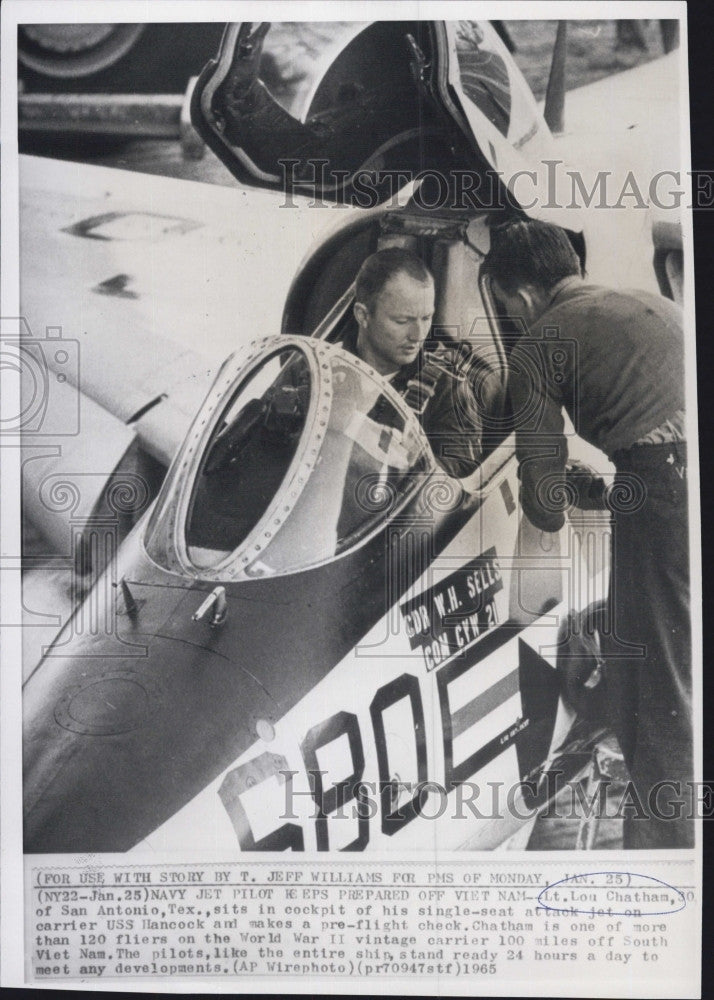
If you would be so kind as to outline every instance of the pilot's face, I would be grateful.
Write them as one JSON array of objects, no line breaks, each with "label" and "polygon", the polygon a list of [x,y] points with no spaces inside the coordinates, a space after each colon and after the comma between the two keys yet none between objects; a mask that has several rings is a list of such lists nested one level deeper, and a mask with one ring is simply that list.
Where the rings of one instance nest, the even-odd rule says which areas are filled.
[{"label": "pilot's face", "polygon": [[383,375],[391,374],[415,360],[430,329],[434,312],[434,284],[430,277],[425,283],[411,277],[405,272],[399,272],[386,282],[369,309],[362,302],[355,305],[355,314],[359,327],[357,350],[361,357]]}]

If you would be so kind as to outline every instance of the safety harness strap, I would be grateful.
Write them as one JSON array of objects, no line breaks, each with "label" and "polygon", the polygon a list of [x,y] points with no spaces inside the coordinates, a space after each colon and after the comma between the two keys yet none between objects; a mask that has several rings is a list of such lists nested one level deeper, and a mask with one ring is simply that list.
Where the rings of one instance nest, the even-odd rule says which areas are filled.
[{"label": "safety harness strap", "polygon": [[423,414],[429,402],[433,397],[439,379],[445,374],[457,381],[464,381],[466,377],[463,370],[470,355],[470,347],[464,342],[448,347],[440,342],[428,351],[424,351],[422,364],[414,377],[410,378],[401,394],[407,404],[419,415]]}]

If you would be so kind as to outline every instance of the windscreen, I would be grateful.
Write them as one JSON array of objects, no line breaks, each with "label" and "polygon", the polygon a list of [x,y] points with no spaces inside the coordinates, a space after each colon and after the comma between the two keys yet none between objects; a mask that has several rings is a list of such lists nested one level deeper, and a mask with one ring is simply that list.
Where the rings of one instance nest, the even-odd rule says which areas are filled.
[{"label": "windscreen", "polygon": [[321,443],[316,463],[288,521],[261,556],[248,567],[248,574],[259,575],[290,571],[323,561],[344,552],[381,525],[424,480],[420,475],[429,469],[433,460],[427,443],[419,432],[416,421],[398,408],[385,393],[382,379],[338,355],[331,359],[332,390],[329,417],[320,431]]},{"label": "windscreen", "polygon": [[[289,573],[317,565],[343,553],[378,530],[412,496],[435,466],[431,451],[415,417],[387,387],[386,381],[357,359],[328,345],[312,345],[305,351],[294,346],[272,353],[258,362],[232,390],[180,491],[187,500],[178,503],[184,517],[182,561],[190,564],[200,576],[225,580]],[[164,520],[159,513],[153,523]]]},{"label": "windscreen", "polygon": [[223,561],[246,540],[269,509],[295,458],[303,430],[310,397],[310,373],[307,358],[300,352],[292,350],[267,358],[236,391],[217,426],[203,457],[189,507],[186,541],[189,560],[198,568],[212,567]]}]

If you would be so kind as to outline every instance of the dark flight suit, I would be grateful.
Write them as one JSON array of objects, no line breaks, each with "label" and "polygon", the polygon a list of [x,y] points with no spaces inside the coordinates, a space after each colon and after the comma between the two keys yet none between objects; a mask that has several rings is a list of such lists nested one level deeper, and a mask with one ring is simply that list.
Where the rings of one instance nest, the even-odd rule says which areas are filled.
[{"label": "dark flight suit", "polygon": [[[478,407],[469,380],[464,374],[466,367],[472,368],[475,359],[467,357],[468,345],[447,347],[445,355],[423,349],[415,360],[387,378],[392,386],[415,411],[438,463],[447,473],[457,478],[467,477],[479,466],[482,455],[482,423]],[[356,355],[356,333],[349,333],[339,345]],[[432,357],[437,358],[439,368],[429,366]],[[420,382],[420,375],[425,371],[431,376]],[[379,414],[372,415],[379,421]]]},{"label": "dark flight suit", "polygon": [[[661,818],[677,811],[676,801],[687,800],[687,782],[692,780],[691,628],[690,623],[686,444],[684,438],[684,349],[681,310],[670,300],[641,291],[621,292],[587,284],[578,278],[567,278],[556,286],[547,310],[513,349],[509,382],[514,415],[523,509],[536,526],[552,532],[564,524],[562,483],[567,452],[562,411],[565,407],[579,436],[606,453],[617,469],[608,504],[612,512],[610,608],[614,634],[604,639],[603,654],[611,719],[647,820],[625,818],[624,847],[692,846],[694,825],[686,820],[687,806],[678,820]],[[682,783],[678,792],[666,786],[656,790],[662,780]]]}]

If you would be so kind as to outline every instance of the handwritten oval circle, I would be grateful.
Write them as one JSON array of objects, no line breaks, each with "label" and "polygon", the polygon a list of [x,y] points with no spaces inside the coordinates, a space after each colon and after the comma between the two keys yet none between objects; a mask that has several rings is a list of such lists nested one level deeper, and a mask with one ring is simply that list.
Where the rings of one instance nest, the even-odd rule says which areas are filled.
[{"label": "handwritten oval circle", "polygon": [[[654,877],[635,873],[621,872],[596,872],[570,876],[549,885],[541,891],[538,897],[538,906],[555,912],[593,916],[625,916],[642,917],[674,913],[686,907],[685,895],[678,889]],[[645,905],[651,905],[651,909],[642,909],[639,900],[634,900],[630,906],[625,906],[622,900],[615,900],[619,908],[613,910],[609,904],[614,901],[607,898],[609,893],[625,894],[649,889],[653,893],[656,888],[661,896],[666,889],[667,899],[645,900]],[[629,884],[592,884],[584,880],[597,879],[606,879],[609,875],[628,880]],[[570,899],[547,898],[547,894],[562,886],[570,895]],[[632,880],[638,880],[634,885]]]}]

